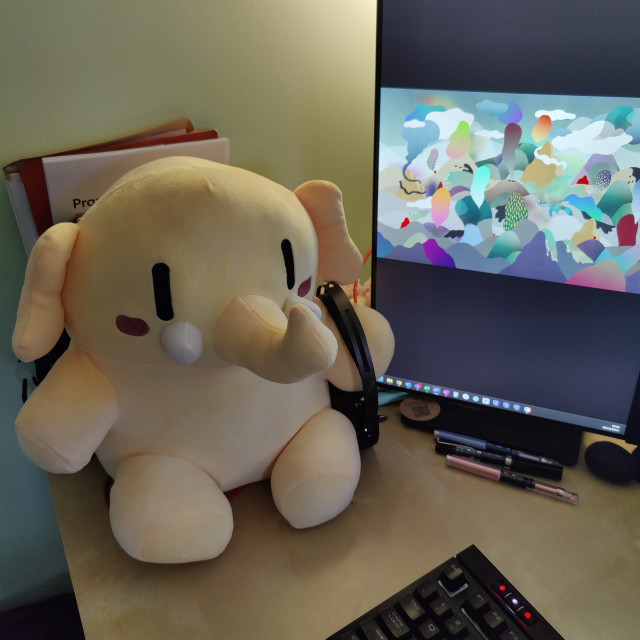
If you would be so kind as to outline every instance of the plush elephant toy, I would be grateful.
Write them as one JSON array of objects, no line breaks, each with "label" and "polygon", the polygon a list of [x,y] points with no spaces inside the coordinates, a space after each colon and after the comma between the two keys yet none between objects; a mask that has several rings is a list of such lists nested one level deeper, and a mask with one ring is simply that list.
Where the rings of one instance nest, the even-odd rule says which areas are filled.
[{"label": "plush elephant toy", "polygon": [[[147,562],[175,563],[214,558],[226,548],[233,529],[232,509],[224,492],[269,477],[275,506],[294,528],[312,527],[335,517],[349,505],[359,480],[360,455],[352,423],[331,407],[327,381],[348,392],[362,388],[358,372],[322,303],[314,297],[316,276],[343,284],[357,280],[363,259],[348,235],[339,189],[330,183],[312,180],[293,192],[251,172],[195,158],[175,157],[152,162],[126,174],[76,223],[55,224],[38,239],[29,260],[13,338],[14,352],[25,362],[41,357],[53,347],[66,327],[71,344],[21,409],[16,421],[18,439],[25,454],[38,466],[55,473],[74,473],[86,465],[94,453],[113,480],[109,515],[116,540],[133,557]],[[394,342],[388,323],[374,309],[356,304],[357,313],[367,336],[378,376],[391,360]]]}]

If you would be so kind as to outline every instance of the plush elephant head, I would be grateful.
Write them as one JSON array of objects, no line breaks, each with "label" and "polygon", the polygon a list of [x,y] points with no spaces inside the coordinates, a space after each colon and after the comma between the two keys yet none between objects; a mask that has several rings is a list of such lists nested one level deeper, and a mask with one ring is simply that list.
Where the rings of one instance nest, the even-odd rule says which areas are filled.
[{"label": "plush elephant head", "polygon": [[[293,192],[253,173],[194,158],[170,158],[150,163],[124,176],[76,223],[55,224],[37,242],[30,256],[13,341],[15,353],[26,362],[42,356],[53,347],[65,327],[70,337],[69,347],[24,405],[15,423],[18,439],[27,457],[46,470],[61,473],[76,472],[95,455],[114,480],[110,503],[111,528],[122,547],[133,557],[150,562],[183,562],[215,557],[230,540],[233,518],[225,492],[248,483],[270,479],[274,504],[294,527],[312,526],[333,518],[350,503],[359,478],[360,460],[354,428],[345,416],[331,408],[327,381],[347,391],[361,390],[361,380],[336,327],[314,295],[316,276],[346,284],[357,279],[363,261],[348,235],[339,190],[329,182],[308,182]],[[385,370],[393,351],[393,337],[387,322],[371,308],[355,306],[361,322],[372,339],[371,352],[377,376]]]},{"label": "plush elephant head", "polygon": [[[48,353],[66,325],[70,337],[83,351],[118,360],[136,359],[139,363],[160,364],[170,359],[185,365],[238,364],[271,381],[290,382],[326,367],[335,352],[335,342],[318,319],[314,296],[316,272],[324,279],[346,283],[357,279],[363,262],[347,233],[340,193],[331,183],[316,181],[301,186],[294,194],[256,174],[194,158],[171,158],[153,162],[132,172],[112,187],[77,224],[56,224],[38,241],[30,260],[14,336],[14,351],[26,362]],[[317,340],[308,340],[312,332],[317,332]]]}]

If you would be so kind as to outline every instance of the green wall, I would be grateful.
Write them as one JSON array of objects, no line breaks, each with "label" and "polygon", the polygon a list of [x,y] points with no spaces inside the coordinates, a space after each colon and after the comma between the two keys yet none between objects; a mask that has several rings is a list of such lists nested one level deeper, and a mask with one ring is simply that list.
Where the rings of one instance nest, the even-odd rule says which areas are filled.
[{"label": "green wall", "polygon": [[[310,178],[333,180],[342,189],[351,233],[363,253],[369,249],[373,150],[375,0],[263,0],[183,0],[5,0],[0,6],[0,167],[25,156],[49,153],[126,134],[181,116],[190,116],[198,128],[216,128],[231,140],[231,162],[293,188]],[[20,406],[20,372],[10,349],[10,338],[26,260],[5,189],[0,186],[0,394],[0,610],[69,588],[69,578],[45,474],[22,457],[13,432],[13,421]]]}]

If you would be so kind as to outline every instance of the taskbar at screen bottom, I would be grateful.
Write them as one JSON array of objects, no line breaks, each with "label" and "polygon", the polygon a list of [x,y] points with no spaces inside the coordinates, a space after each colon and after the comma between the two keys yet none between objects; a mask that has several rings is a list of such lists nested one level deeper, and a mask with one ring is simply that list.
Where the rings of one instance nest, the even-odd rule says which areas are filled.
[{"label": "taskbar at screen bottom", "polygon": [[389,374],[384,374],[377,379],[379,384],[413,393],[465,403],[481,407],[510,412],[524,416],[531,416],[564,424],[581,429],[591,431],[618,438],[624,437],[626,425],[596,418],[569,413],[530,404],[516,400],[495,397],[480,393],[462,390],[440,385],[405,379]]}]

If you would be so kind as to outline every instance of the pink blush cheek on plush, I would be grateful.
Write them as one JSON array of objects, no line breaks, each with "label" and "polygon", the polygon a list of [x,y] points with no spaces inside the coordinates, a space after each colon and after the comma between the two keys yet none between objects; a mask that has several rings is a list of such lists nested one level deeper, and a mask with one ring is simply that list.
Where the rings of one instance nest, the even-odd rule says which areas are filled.
[{"label": "pink blush cheek on plush", "polygon": [[143,320],[139,318],[134,318],[123,315],[118,315],[116,319],[116,326],[122,333],[136,337],[140,337],[146,335],[149,331],[149,325]]},{"label": "pink blush cheek on plush", "polygon": [[306,296],[309,291],[310,291],[311,285],[311,278],[309,278],[306,280],[299,286],[298,291],[298,296],[302,297]]}]

